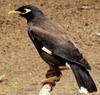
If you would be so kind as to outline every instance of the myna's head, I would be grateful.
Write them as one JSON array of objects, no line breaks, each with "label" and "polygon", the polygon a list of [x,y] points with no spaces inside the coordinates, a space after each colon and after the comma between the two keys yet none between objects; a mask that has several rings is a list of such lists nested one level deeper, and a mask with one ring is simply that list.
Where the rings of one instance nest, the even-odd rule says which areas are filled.
[{"label": "myna's head", "polygon": [[17,9],[9,12],[8,14],[14,14],[12,13],[17,14],[18,14],[23,17],[24,17],[28,20],[37,19],[45,17],[44,16],[43,12],[38,8],[35,6],[29,5],[24,6],[20,7]]}]

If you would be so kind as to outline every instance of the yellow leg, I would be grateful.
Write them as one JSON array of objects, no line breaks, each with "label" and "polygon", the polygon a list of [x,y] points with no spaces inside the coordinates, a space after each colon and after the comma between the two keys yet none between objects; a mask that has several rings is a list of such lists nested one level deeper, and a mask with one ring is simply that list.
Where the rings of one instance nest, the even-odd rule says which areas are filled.
[{"label": "yellow leg", "polygon": [[68,70],[70,69],[65,66],[61,66],[58,68],[62,71],[63,70]]},{"label": "yellow leg", "polygon": [[41,84],[46,84],[46,83],[51,85],[55,85],[55,82],[60,80],[61,75],[62,75],[60,70],[59,67],[54,66],[56,67],[50,66],[49,65],[49,69],[46,74],[46,79],[41,82]]}]

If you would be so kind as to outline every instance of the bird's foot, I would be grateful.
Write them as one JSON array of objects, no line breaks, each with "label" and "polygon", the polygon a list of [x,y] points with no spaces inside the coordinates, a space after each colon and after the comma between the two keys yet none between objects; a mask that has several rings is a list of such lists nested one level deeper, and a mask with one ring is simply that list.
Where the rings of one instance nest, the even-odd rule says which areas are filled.
[{"label": "bird's foot", "polygon": [[49,78],[48,78],[42,81],[41,84],[46,84],[55,85],[55,81],[59,81],[60,79],[60,77],[54,76]]}]

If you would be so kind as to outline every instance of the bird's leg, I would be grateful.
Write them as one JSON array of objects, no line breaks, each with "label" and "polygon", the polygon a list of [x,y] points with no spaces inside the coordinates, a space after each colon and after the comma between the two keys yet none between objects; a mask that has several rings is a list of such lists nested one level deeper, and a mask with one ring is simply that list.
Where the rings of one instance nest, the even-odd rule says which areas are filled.
[{"label": "bird's leg", "polygon": [[60,71],[64,70],[68,70],[70,69],[65,66],[61,66],[59,67]]},{"label": "bird's leg", "polygon": [[44,80],[43,79],[42,84],[49,84],[53,86],[55,85],[55,82],[60,80],[61,74],[60,69],[57,67],[49,67],[51,68],[47,71],[46,78],[48,78]]}]

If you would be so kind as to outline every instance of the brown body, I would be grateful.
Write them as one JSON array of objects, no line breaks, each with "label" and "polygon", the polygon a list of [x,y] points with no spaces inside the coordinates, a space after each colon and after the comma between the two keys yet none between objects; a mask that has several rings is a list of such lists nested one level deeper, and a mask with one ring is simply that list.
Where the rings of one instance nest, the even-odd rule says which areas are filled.
[{"label": "brown body", "polygon": [[[72,62],[76,62],[76,64],[78,64],[84,67],[86,67],[90,69],[90,68],[87,62],[85,63],[87,64],[82,63],[84,64],[80,64],[80,61],[83,60],[85,61],[85,59],[83,59],[82,55],[70,40],[66,35],[66,34],[63,28],[58,24],[46,18],[44,18],[42,19],[38,21],[38,20],[34,22],[30,22],[28,23],[29,27],[29,34],[30,32],[33,36],[31,37],[35,40],[35,36],[36,38],[36,39],[40,39],[40,44],[41,42],[41,38],[42,40],[42,44],[52,51],[55,55],[58,55],[56,56],[52,56],[48,54],[43,51],[42,52],[40,47],[40,50],[37,48],[39,52],[39,53],[41,56],[47,63],[52,64],[56,66],[59,65],[59,66],[66,65],[64,64],[68,61]],[[36,41],[34,41],[35,46],[36,46],[40,45],[36,43]],[[62,59],[66,59],[64,60],[62,62]]]}]

